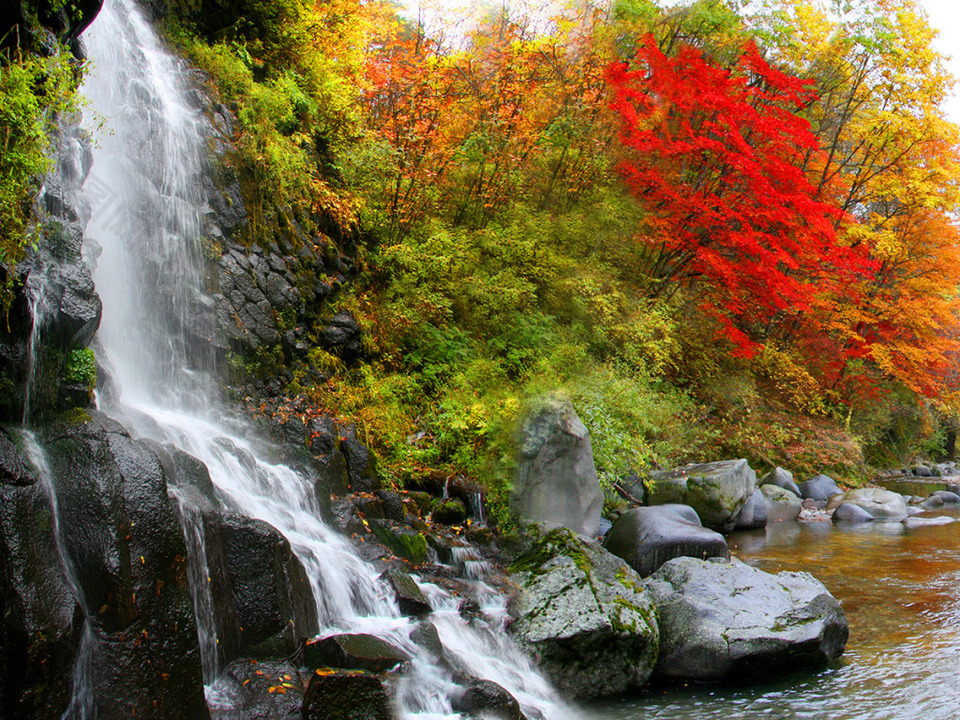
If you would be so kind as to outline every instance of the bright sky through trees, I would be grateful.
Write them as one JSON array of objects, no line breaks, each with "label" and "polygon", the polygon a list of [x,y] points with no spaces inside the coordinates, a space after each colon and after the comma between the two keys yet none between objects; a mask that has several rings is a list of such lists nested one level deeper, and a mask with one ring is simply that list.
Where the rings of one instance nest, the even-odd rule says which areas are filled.
[{"label": "bright sky through trees", "polygon": [[[935,47],[941,52],[950,57],[949,66],[954,76],[960,77],[960,5],[954,0],[922,0],[922,4],[928,12],[931,26],[939,30],[940,36],[935,43]],[[950,118],[956,123],[960,123],[960,98],[956,89],[953,97],[947,104],[945,108]]]}]

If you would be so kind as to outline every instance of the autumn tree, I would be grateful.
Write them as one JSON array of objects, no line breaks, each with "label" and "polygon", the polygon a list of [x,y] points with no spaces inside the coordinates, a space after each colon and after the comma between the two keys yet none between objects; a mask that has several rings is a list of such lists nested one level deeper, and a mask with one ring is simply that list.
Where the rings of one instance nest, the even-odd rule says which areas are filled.
[{"label": "autumn tree", "polygon": [[703,307],[718,317],[742,352],[749,354],[778,318],[811,312],[828,286],[838,293],[868,267],[862,254],[837,242],[836,228],[840,215],[837,208],[818,199],[803,170],[804,158],[818,147],[807,121],[796,114],[814,100],[810,84],[772,68],[751,43],[731,69],[713,64],[692,46],[681,46],[674,57],[667,57],[649,35],[632,63],[612,64],[607,75],[615,94],[614,107],[623,120],[622,142],[635,153],[620,166],[623,177],[650,215],[640,240],[649,247],[648,278],[656,292],[680,283],[701,288]]},{"label": "autumn tree", "polygon": [[[829,322],[833,347],[825,353],[830,338],[818,337],[819,355],[830,355],[858,345],[874,371],[897,379],[916,392],[933,395],[945,390],[946,371],[958,354],[957,300],[960,272],[954,218],[960,199],[957,127],[946,120],[941,107],[953,82],[940,55],[931,47],[935,34],[915,0],[887,0],[853,3],[841,14],[832,4],[795,0],[768,0],[752,21],[784,63],[810,73],[816,82],[817,99],[804,110],[823,151],[811,154],[804,163],[819,198],[835,203],[845,214],[837,229],[844,242],[871,255],[877,271],[862,278],[855,304],[838,297]],[[842,382],[849,369],[835,363],[833,376],[829,383]]]}]

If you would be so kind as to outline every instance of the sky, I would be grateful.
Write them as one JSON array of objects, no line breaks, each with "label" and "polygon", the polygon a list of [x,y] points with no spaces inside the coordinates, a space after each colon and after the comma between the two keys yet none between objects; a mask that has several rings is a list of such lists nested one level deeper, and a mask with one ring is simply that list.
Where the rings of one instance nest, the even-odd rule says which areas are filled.
[{"label": "sky", "polygon": [[[952,56],[949,62],[949,66],[954,75],[960,79],[960,4],[955,0],[920,0],[928,14],[930,25],[940,31],[940,36],[934,44],[936,49],[943,54]],[[960,97],[956,89],[952,99],[945,105],[944,109],[951,120],[955,123],[960,124]]]},{"label": "sky", "polygon": [[[940,36],[934,44],[938,51],[949,57],[948,66],[955,77],[960,78],[960,0],[918,0],[919,4],[926,10],[931,26],[940,32]],[[485,0],[400,0],[414,16],[418,7],[437,8],[447,11],[447,17],[457,16],[465,9]],[[960,125],[960,85],[952,97],[943,107],[949,119]],[[684,0],[660,0],[662,5],[670,5]],[[486,0],[486,4],[499,4],[500,0]]]}]

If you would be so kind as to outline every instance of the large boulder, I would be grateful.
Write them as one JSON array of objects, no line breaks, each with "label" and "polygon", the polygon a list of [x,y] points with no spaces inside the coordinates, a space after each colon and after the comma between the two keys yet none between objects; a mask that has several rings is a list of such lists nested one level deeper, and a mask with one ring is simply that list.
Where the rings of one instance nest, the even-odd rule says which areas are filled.
[{"label": "large boulder", "polygon": [[317,633],[316,608],[309,580],[301,561],[293,552],[289,542],[277,529],[265,522],[227,514],[220,517],[219,533],[223,548],[222,561],[228,579],[233,612],[236,618],[240,653],[252,657],[285,657],[295,652],[301,639]]},{"label": "large boulder", "polygon": [[789,491],[798,497],[801,497],[801,492],[795,481],[792,473],[780,467],[776,467],[770,472],[763,476],[758,482],[759,487],[770,484]]},{"label": "large boulder", "polygon": [[765,497],[758,487],[750,497],[737,516],[736,521],[735,528],[744,530],[765,528],[768,520]]},{"label": "large boulder", "polygon": [[861,506],[851,503],[843,502],[833,509],[832,522],[860,523],[873,522],[875,519],[871,514]]},{"label": "large boulder", "polygon": [[307,643],[304,649],[303,664],[309,668],[331,667],[345,669],[359,669],[377,673],[385,672],[410,659],[410,655],[401,649],[375,636],[364,634],[340,634],[327,637]]},{"label": "large boulder", "polygon": [[799,516],[801,509],[801,501],[799,496],[784,488],[773,484],[762,485],[759,489],[764,498],[768,523],[779,522],[786,520],[794,520]]},{"label": "large boulder", "polygon": [[842,493],[842,491],[834,480],[828,476],[819,474],[800,484],[799,487],[802,498],[823,502],[829,501],[831,497]]},{"label": "large boulder", "polygon": [[737,561],[730,563],[715,563],[692,558],[678,558],[667,563],[644,582],[657,606],[660,630],[660,652],[655,671],[658,676],[672,680],[705,680],[767,678],[774,672],[821,666],[842,653],[848,636],[847,622],[840,604],[821,583],[807,573],[785,572],[772,575]]},{"label": "large boulder", "polygon": [[654,608],[636,573],[620,559],[604,550],[597,542],[579,535],[566,528],[534,526],[534,532],[541,533],[530,549],[512,565],[512,581],[520,589],[509,605],[513,620],[510,630],[520,646],[531,654],[539,666],[563,694],[580,699],[617,694],[642,685],[650,675],[657,658],[658,632]]},{"label": "large boulder", "polygon": [[671,470],[651,473],[651,480],[647,501],[649,505],[676,503],[689,505],[695,509],[704,526],[725,533],[734,529],[738,514],[753,494],[756,486],[756,475],[745,459],[689,465]]},{"label": "large boulder", "polygon": [[642,577],[650,575],[664,563],[673,558],[685,556],[703,558],[718,557],[729,560],[730,552],[725,539],[720,533],[702,527],[694,509],[675,504],[635,508],[624,513],[619,517],[606,537],[605,546],[608,551],[623,559]]},{"label": "large boulder", "polygon": [[526,420],[521,431],[518,464],[512,501],[512,511],[522,519],[534,522],[553,522],[588,536],[593,536],[598,532],[604,497],[596,474],[589,434],[569,400],[564,398],[550,398]]},{"label": "large boulder", "polygon": [[187,582],[187,551],[181,526],[167,490],[167,476],[157,455],[148,444],[132,439],[121,426],[96,412],[84,422],[51,428],[42,440],[48,477],[56,499],[59,526],[65,529],[58,543],[64,569],[69,567],[78,596],[77,603],[87,613],[88,641],[94,650],[89,656],[91,711],[103,719],[138,717],[178,719],[207,717],[194,608]]},{"label": "large boulder", "polygon": [[836,509],[845,504],[853,505],[862,508],[875,520],[898,522],[907,517],[907,506],[901,494],[878,488],[860,488],[847,491],[839,495],[834,495],[829,501],[826,508],[828,511]]},{"label": "large boulder", "polygon": [[73,595],[58,557],[58,546],[53,532],[54,520],[49,499],[37,472],[21,454],[16,443],[0,430],[0,718],[36,718],[61,717],[70,700],[72,668],[84,623],[82,611]]}]

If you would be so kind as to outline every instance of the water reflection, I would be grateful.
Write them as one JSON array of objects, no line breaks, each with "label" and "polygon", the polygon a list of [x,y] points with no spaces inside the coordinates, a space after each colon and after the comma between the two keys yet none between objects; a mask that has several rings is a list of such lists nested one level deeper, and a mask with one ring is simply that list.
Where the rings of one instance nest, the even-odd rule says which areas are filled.
[{"label": "water reflection", "polygon": [[[767,685],[736,688],[702,685],[674,688],[651,688],[639,696],[593,706],[595,717],[612,720],[777,720],[781,719],[880,720],[951,720],[960,714],[960,599],[956,590],[960,581],[960,523],[906,530],[900,523],[841,524],[781,522],[762,530],[732,534],[729,539],[732,552],[745,562],[769,572],[793,570],[810,572],[824,583],[843,604],[852,631],[845,655],[823,671],[779,679]],[[927,514],[959,516],[957,510]]]}]

